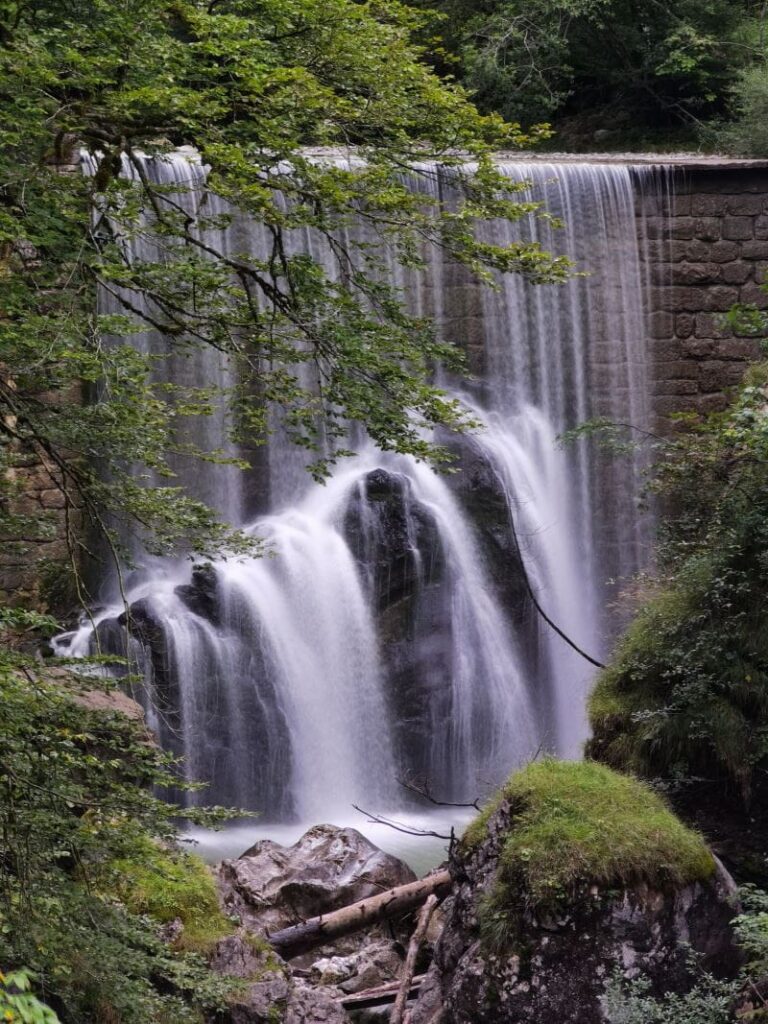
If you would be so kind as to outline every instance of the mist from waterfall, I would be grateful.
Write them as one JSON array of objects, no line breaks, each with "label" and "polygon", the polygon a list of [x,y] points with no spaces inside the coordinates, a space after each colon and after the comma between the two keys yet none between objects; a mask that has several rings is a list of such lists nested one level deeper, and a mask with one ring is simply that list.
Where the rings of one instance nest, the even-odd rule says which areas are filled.
[{"label": "mist from waterfall", "polygon": [[[474,381],[444,380],[483,426],[468,436],[448,438],[461,472],[445,476],[407,456],[383,455],[362,439],[325,485],[314,484],[304,470],[306,455],[291,444],[276,422],[264,459],[248,474],[229,466],[174,464],[181,482],[235,524],[241,524],[268,543],[267,557],[223,560],[211,566],[142,557],[127,583],[132,635],[126,636],[124,608],[105,579],[106,605],[77,631],[58,640],[60,652],[81,656],[96,648],[129,655],[143,679],[142,698],[162,745],[184,756],[186,776],[211,783],[202,799],[258,809],[273,820],[319,820],[342,814],[354,803],[385,811],[404,803],[399,778],[424,780],[444,800],[475,800],[540,749],[576,757],[587,734],[585,703],[594,670],[541,619],[530,600],[531,589],[552,620],[593,658],[606,654],[614,626],[605,611],[610,579],[625,579],[645,564],[648,525],[636,511],[643,466],[639,455],[614,460],[580,441],[563,451],[556,435],[596,415],[647,426],[649,398],[645,362],[646,299],[632,176],[645,172],[621,165],[502,163],[509,178],[530,180],[530,194],[566,223],[562,231],[535,217],[483,226],[485,238],[496,245],[533,237],[590,273],[562,285],[531,285],[513,275],[500,280],[498,289],[481,288],[431,249],[425,273],[405,272],[391,259],[388,270],[414,314],[433,317],[444,336],[468,348]],[[180,198],[192,215],[225,212],[220,200],[205,191],[205,171],[192,156],[146,159],[145,169],[157,182],[194,185]],[[227,357],[210,350],[158,361],[158,371],[189,384],[214,382],[224,391],[237,377]],[[264,253],[267,242],[262,228],[228,209],[232,224],[217,233],[216,244],[231,252]],[[212,415],[189,423],[197,446],[243,457],[228,439],[229,409],[219,404]],[[334,255],[326,242],[308,232],[293,232],[288,251],[307,251],[334,276]],[[421,189],[450,189],[448,174],[434,167],[418,178]],[[167,352],[166,341],[150,330],[139,343],[148,351]],[[134,259],[154,259],[144,236],[128,243]],[[102,294],[104,312],[119,309],[116,297]]]}]

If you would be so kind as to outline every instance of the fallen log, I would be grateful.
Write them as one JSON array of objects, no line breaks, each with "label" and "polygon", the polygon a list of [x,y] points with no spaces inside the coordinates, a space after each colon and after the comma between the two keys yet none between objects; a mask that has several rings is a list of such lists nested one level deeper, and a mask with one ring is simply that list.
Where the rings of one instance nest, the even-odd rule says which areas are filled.
[{"label": "fallen log", "polygon": [[[401,984],[400,979],[369,989],[341,997],[337,1001],[345,1010],[361,1010],[389,1004],[394,1002]],[[427,974],[423,974],[412,978],[408,996],[416,996]]]},{"label": "fallen log", "polygon": [[343,936],[418,907],[433,893],[440,896],[449,893],[451,882],[450,873],[446,869],[415,882],[399,886],[345,907],[266,935],[267,940],[284,959],[290,959]]},{"label": "fallen log", "polygon": [[425,937],[430,920],[438,902],[437,896],[433,893],[428,897],[419,914],[416,928],[410,941],[399,990],[390,1017],[390,1024],[403,1024],[406,1007],[416,966],[418,954]]}]

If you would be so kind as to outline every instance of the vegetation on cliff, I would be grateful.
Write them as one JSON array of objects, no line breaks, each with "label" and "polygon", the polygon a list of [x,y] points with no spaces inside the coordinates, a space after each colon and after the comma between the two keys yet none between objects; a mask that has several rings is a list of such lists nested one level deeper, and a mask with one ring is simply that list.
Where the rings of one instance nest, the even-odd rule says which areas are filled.
[{"label": "vegetation on cliff", "polygon": [[672,784],[703,778],[730,787],[735,797],[748,804],[755,779],[768,765],[768,630],[764,611],[768,586],[768,422],[765,387],[768,366],[754,366],[732,410],[691,428],[663,446],[657,482],[671,511],[665,518],[666,540],[660,551],[660,573],[644,606],[620,643],[612,663],[600,677],[589,702],[593,736],[590,752],[613,766]]},{"label": "vegetation on cliff", "polygon": [[[35,993],[52,1006],[63,1021],[138,1022],[169,1020],[199,1024],[202,1010],[224,1005],[232,984],[210,973],[202,957],[194,953],[219,933],[226,935],[232,926],[218,911],[212,881],[204,866],[174,851],[178,808],[150,794],[151,787],[179,787],[172,759],[149,741],[144,726],[120,713],[90,709],[75,678],[66,686],[59,675],[53,683],[24,665],[0,664],[0,962],[7,971],[22,965],[32,974]],[[162,940],[159,926],[178,917],[186,924],[175,949]],[[186,811],[207,824],[216,819],[216,812]]]}]

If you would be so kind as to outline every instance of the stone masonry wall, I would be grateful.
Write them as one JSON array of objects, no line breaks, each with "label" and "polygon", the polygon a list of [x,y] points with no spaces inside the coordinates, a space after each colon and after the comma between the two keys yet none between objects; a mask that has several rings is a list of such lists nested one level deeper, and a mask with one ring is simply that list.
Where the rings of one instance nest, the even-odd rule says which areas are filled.
[{"label": "stone masonry wall", "polygon": [[705,164],[681,166],[655,173],[652,187],[638,179],[640,230],[648,265],[653,405],[659,429],[670,429],[672,414],[682,412],[708,413],[721,410],[727,406],[729,389],[741,382],[747,363],[760,353],[756,339],[735,336],[723,321],[724,314],[737,302],[768,308],[768,295],[759,289],[768,268],[768,167]]},{"label": "stone masonry wall", "polygon": [[57,483],[56,471],[36,453],[16,449],[6,454],[6,465],[2,487],[3,511],[11,515],[12,523],[0,546],[0,605],[32,607],[47,611],[50,597],[60,590],[67,577],[68,554],[66,536],[65,498]]}]

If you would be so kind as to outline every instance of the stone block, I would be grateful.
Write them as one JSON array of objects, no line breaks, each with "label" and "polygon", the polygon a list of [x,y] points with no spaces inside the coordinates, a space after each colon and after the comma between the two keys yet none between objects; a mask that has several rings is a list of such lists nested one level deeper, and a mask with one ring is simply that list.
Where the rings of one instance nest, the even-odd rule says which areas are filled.
[{"label": "stone block", "polygon": [[729,400],[726,395],[717,393],[711,393],[699,397],[697,401],[697,409],[703,415],[707,415],[722,412],[726,410],[729,404]]},{"label": "stone block", "polygon": [[695,326],[695,319],[690,313],[679,313],[675,319],[675,332],[678,338],[686,339],[693,334]]},{"label": "stone block", "polygon": [[704,393],[710,393],[720,391],[737,385],[743,377],[744,369],[744,363],[729,361],[709,360],[699,364],[699,388]]},{"label": "stone block", "polygon": [[[739,299],[739,289],[735,287],[722,285],[699,290],[705,293],[700,301],[704,303],[697,308],[707,311],[727,312]],[[750,287],[745,285],[744,288]]]},{"label": "stone block", "polygon": [[650,269],[650,279],[653,284],[663,286],[672,284],[677,266],[676,264],[664,262],[652,262]]},{"label": "stone block", "polygon": [[688,395],[682,396],[677,395],[673,396],[661,396],[656,398],[653,402],[654,413],[660,416],[669,416],[676,413],[685,412],[694,412],[698,411],[698,404],[699,398],[692,395]]},{"label": "stone block", "polygon": [[716,351],[716,342],[712,339],[705,339],[691,338],[684,343],[684,350],[687,355],[694,359],[698,360],[710,357],[714,355]]},{"label": "stone block", "polygon": [[673,284],[715,284],[722,278],[722,264],[712,263],[682,263],[671,267]]},{"label": "stone block", "polygon": [[659,380],[670,380],[691,379],[695,374],[695,366],[689,359],[681,359],[676,361],[666,362],[660,361],[655,364],[655,377]]},{"label": "stone block", "polygon": [[723,197],[725,201],[726,210],[728,214],[738,216],[755,216],[762,213],[763,199],[757,195],[743,195]]},{"label": "stone block", "polygon": [[693,395],[698,393],[698,383],[694,380],[659,380],[654,383],[653,388],[653,396],[678,395]]},{"label": "stone block", "polygon": [[661,194],[657,192],[650,192],[637,197],[636,202],[636,209],[641,217],[658,217],[664,214],[663,205],[663,198]]},{"label": "stone block", "polygon": [[704,195],[694,195],[690,197],[690,210],[693,215],[699,217],[718,217],[723,215],[726,211],[726,200],[724,196],[713,194],[708,194]]},{"label": "stone block", "polygon": [[651,291],[652,308],[675,312],[693,312],[727,311],[738,300],[740,290],[734,286],[718,285],[710,286],[700,285],[680,286],[657,288]]},{"label": "stone block", "polygon": [[739,248],[735,241],[723,240],[712,243],[697,239],[689,244],[686,257],[689,262],[711,262],[724,263],[737,259],[739,252]]},{"label": "stone block", "polygon": [[674,318],[671,313],[662,311],[657,311],[652,313],[650,320],[650,333],[652,338],[657,339],[665,339],[672,338],[675,333],[675,325]]},{"label": "stone block", "polygon": [[46,509],[56,510],[64,508],[66,503],[64,494],[58,488],[50,488],[41,492],[39,496],[40,504]]},{"label": "stone block", "polygon": [[714,313],[703,313],[696,315],[695,322],[695,334],[697,338],[714,339],[726,338],[731,336],[731,332],[724,320],[722,315]]},{"label": "stone block", "polygon": [[688,194],[683,194],[675,193],[667,203],[668,210],[670,215],[676,217],[687,216],[697,212],[692,209],[692,196]]},{"label": "stone block", "polygon": [[751,278],[754,269],[752,265],[746,262],[737,261],[732,263],[722,264],[722,279],[724,283],[731,284],[743,284]]},{"label": "stone block", "polygon": [[722,219],[722,238],[726,240],[748,240],[753,238],[755,232],[756,224],[754,219],[750,217],[743,217],[729,216]]},{"label": "stone block", "polygon": [[[698,222],[692,218],[688,217],[680,217],[667,222],[667,226],[666,235],[673,239],[689,240],[697,237],[697,232],[696,227]],[[665,237],[664,231],[655,237]],[[719,231],[716,237],[720,238]]]},{"label": "stone block", "polygon": [[768,294],[757,282],[749,282],[740,289],[739,296],[739,301],[745,304],[753,305],[759,309],[768,309]]},{"label": "stone block", "polygon": [[651,302],[652,308],[673,312],[692,311],[697,311],[707,308],[702,305],[703,297],[700,293],[701,290],[691,286],[675,286],[663,288],[657,288],[651,291]]},{"label": "stone block", "polygon": [[[677,262],[685,257],[685,249],[688,243],[661,239],[649,239],[643,230],[639,233],[640,253],[641,260],[649,266],[660,263]],[[680,247],[676,251],[675,247]]]},{"label": "stone block", "polygon": [[718,241],[721,237],[721,228],[724,222],[720,218],[712,217],[697,218],[694,222],[694,237],[706,241]]},{"label": "stone block", "polygon": [[742,259],[751,260],[759,260],[768,259],[768,240],[757,240],[744,242],[740,249],[740,255]]},{"label": "stone block", "polygon": [[760,353],[760,345],[757,339],[751,339],[730,337],[716,342],[714,353],[718,359],[744,362],[756,359]]},{"label": "stone block", "polygon": [[768,240],[768,215],[763,214],[755,218],[754,223],[754,237],[759,240]]},{"label": "stone block", "polygon": [[652,343],[652,355],[654,359],[660,362],[666,362],[675,361],[681,358],[683,350],[680,342],[668,340],[660,341],[657,340]]}]

